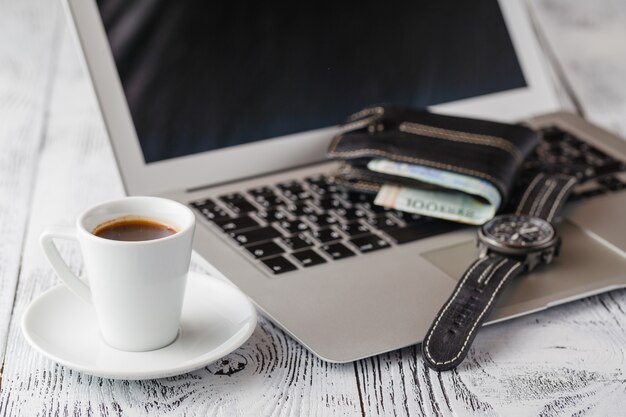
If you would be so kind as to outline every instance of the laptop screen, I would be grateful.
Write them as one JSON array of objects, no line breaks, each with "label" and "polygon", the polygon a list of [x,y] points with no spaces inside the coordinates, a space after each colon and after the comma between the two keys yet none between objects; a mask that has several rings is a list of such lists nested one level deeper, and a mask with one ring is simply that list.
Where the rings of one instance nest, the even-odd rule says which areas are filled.
[{"label": "laptop screen", "polygon": [[184,1],[161,0],[138,2],[123,0],[98,0],[98,5],[145,160],[149,163],[340,124],[349,114],[369,105],[385,103],[421,107],[525,87],[526,83],[503,18],[497,0],[475,2],[402,0],[388,3],[353,1],[282,2]]}]

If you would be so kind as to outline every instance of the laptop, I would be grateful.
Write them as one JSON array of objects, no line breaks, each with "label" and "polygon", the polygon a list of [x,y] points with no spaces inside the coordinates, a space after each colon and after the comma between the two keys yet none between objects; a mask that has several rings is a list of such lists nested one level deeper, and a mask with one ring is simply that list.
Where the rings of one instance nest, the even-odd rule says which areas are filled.
[{"label": "laptop", "polygon": [[[264,315],[323,360],[343,363],[419,343],[464,270],[477,255],[474,229],[451,230],[429,227],[427,218],[377,207],[371,195],[348,192],[337,187],[329,175],[337,165],[325,159],[325,151],[338,126],[350,113],[377,102],[430,108],[436,112],[526,123],[537,130],[556,157],[582,158],[600,167],[626,160],[626,142],[570,114],[560,113],[552,82],[523,2],[493,0],[477,3],[400,1],[392,6],[359,2],[322,2],[286,5],[238,2],[128,2],[124,0],[67,0],[67,5],[96,93],[127,193],[171,198],[194,207],[198,221],[194,246],[214,275],[226,278],[249,296]],[[563,242],[562,256],[555,264],[515,280],[489,319],[490,324],[626,285],[625,178],[616,173],[577,189],[559,227]]]}]

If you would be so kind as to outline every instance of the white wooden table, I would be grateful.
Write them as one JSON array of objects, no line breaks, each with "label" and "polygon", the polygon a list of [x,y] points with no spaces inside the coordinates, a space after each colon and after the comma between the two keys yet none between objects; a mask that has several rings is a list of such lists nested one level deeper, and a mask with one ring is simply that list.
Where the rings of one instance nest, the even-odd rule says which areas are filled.
[{"label": "white wooden table", "polygon": [[[222,361],[195,372],[171,378],[138,382],[100,379],[69,370],[43,358],[26,344],[19,327],[21,316],[29,302],[59,281],[43,259],[38,243],[39,232],[48,224],[71,224],[79,212],[93,204],[123,195],[122,186],[88,80],[81,66],[62,11],[56,0],[0,0],[0,416],[181,416],[229,415],[246,416],[344,415],[348,416],[489,415],[592,415],[609,416],[626,415],[626,291],[616,291],[483,329],[477,338],[466,362],[454,372],[437,373],[424,368],[419,347],[412,347],[349,364],[328,364],[316,358],[263,318],[249,342]],[[564,102],[609,129],[626,136],[626,3],[622,0],[534,0],[533,9],[542,38],[564,87]],[[77,246],[68,244],[61,251],[77,270],[82,267]]]}]

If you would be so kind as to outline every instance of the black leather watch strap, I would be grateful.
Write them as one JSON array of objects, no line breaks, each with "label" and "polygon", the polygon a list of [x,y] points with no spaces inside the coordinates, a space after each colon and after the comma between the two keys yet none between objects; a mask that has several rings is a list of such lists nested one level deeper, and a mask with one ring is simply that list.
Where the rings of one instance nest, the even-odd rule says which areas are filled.
[{"label": "black leather watch strap", "polygon": [[521,198],[516,210],[516,214],[532,216],[541,218],[551,222],[561,206],[567,199],[577,181],[576,177],[563,174],[549,174],[539,173],[532,179]]},{"label": "black leather watch strap", "polygon": [[422,347],[424,359],[431,368],[441,371],[456,367],[465,357],[478,330],[492,309],[498,296],[509,280],[522,271],[523,267],[522,261],[494,254],[475,260],[460,281],[451,297],[446,303],[426,335]]},{"label": "black leather watch strap", "polygon": [[[453,293],[436,317],[423,342],[423,351],[424,359],[431,368],[441,371],[453,368],[463,361],[478,330],[494,306],[498,297],[510,279],[524,270],[524,259],[492,253],[473,262],[459,283]],[[520,200],[516,214],[539,217],[551,222],[577,182],[576,177],[560,174],[547,174],[539,173],[532,179]]]}]

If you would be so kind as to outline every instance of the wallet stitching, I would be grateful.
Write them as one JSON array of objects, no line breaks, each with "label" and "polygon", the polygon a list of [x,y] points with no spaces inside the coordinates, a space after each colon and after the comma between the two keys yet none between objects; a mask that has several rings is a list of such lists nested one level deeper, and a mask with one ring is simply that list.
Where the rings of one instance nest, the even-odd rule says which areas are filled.
[{"label": "wallet stitching", "polygon": [[344,133],[349,131],[356,130],[362,128],[366,126],[377,119],[382,115],[380,114],[374,114],[369,117],[352,121],[340,126],[340,131]]},{"label": "wallet stitching", "polygon": [[[343,164],[338,170],[338,173],[343,176],[352,176],[354,182],[358,181],[362,181],[371,182],[379,184],[383,184],[385,180],[381,180],[380,177],[370,171],[359,169],[358,170],[347,164]],[[351,181],[349,178],[347,182]]]},{"label": "wallet stitching", "polygon": [[[350,164],[343,163],[337,170],[336,177],[336,181],[346,184],[353,187],[357,184],[362,184],[366,187],[368,191],[374,192],[378,192],[382,186],[390,184],[399,187],[409,187],[412,185],[404,182],[400,179],[395,179],[387,181],[385,178],[381,178],[381,174],[374,173],[371,171],[363,169],[354,169]],[[408,179],[411,181],[419,182],[417,179]]]},{"label": "wallet stitching", "polygon": [[507,190],[502,182],[490,175],[486,174],[466,168],[458,167],[451,165],[430,160],[400,155],[396,155],[388,152],[370,148],[366,148],[353,151],[343,151],[337,152],[336,147],[343,136],[338,136],[331,145],[330,155],[335,156],[369,156],[373,154],[403,161],[410,162],[434,167],[471,175],[483,178],[496,184],[503,190]]},{"label": "wallet stitching", "polygon": [[430,354],[429,349],[430,336],[431,336],[439,321],[447,309],[455,299],[469,276],[469,272],[472,272],[474,268],[470,269],[464,280],[446,306],[443,313],[439,315],[431,333],[429,335],[426,345],[426,353],[429,359],[436,365],[444,365],[455,361],[460,356],[468,342],[473,332],[480,320],[495,298],[495,297],[499,290],[507,280],[512,273],[521,265],[521,262],[516,262],[504,276],[498,286],[497,286],[485,307],[481,313],[475,321],[459,351],[458,352],[455,357],[447,361],[439,362],[435,361]]},{"label": "wallet stitching", "polygon": [[333,139],[333,140],[330,147],[330,151],[327,153],[332,156],[336,151],[336,148],[341,140],[343,139],[344,135],[342,134],[338,135]]},{"label": "wallet stitching", "polygon": [[477,134],[429,126],[411,122],[404,122],[399,126],[399,130],[408,133],[420,135],[424,134],[427,136],[435,138],[494,147],[507,152],[513,156],[518,163],[524,159],[522,153],[510,142],[502,138],[496,136]]},{"label": "wallet stitching", "polygon": [[355,188],[358,188],[374,192],[378,192],[380,189],[380,185],[378,186],[372,184],[364,181],[359,180],[355,182],[351,182],[347,183],[349,185]]},{"label": "wallet stitching", "polygon": [[551,220],[564,197],[569,189],[571,189],[574,184],[576,184],[577,180],[575,177],[571,177],[562,189],[552,206],[548,216],[547,217],[547,221],[551,221]]},{"label": "wallet stitching", "polygon": [[[372,178],[355,178],[355,181],[346,180],[341,177],[339,177],[336,179],[338,183],[343,183],[356,188],[360,187],[365,190],[373,192],[379,192],[382,183],[377,182],[375,175],[371,175]],[[351,171],[353,171],[352,167],[348,165],[343,165],[339,168],[339,172],[341,175],[345,175]],[[359,174],[365,177],[367,175]]]},{"label": "wallet stitching", "polygon": [[380,190],[380,186],[373,185],[373,184],[362,181],[358,181],[356,184],[356,186],[361,188],[362,189],[369,190],[374,192],[378,192]]},{"label": "wallet stitching", "polygon": [[381,106],[378,106],[374,107],[366,108],[360,111],[349,116],[349,121],[353,121],[360,118],[365,116],[369,116],[373,114],[377,115],[381,115],[384,114],[385,109]]}]

